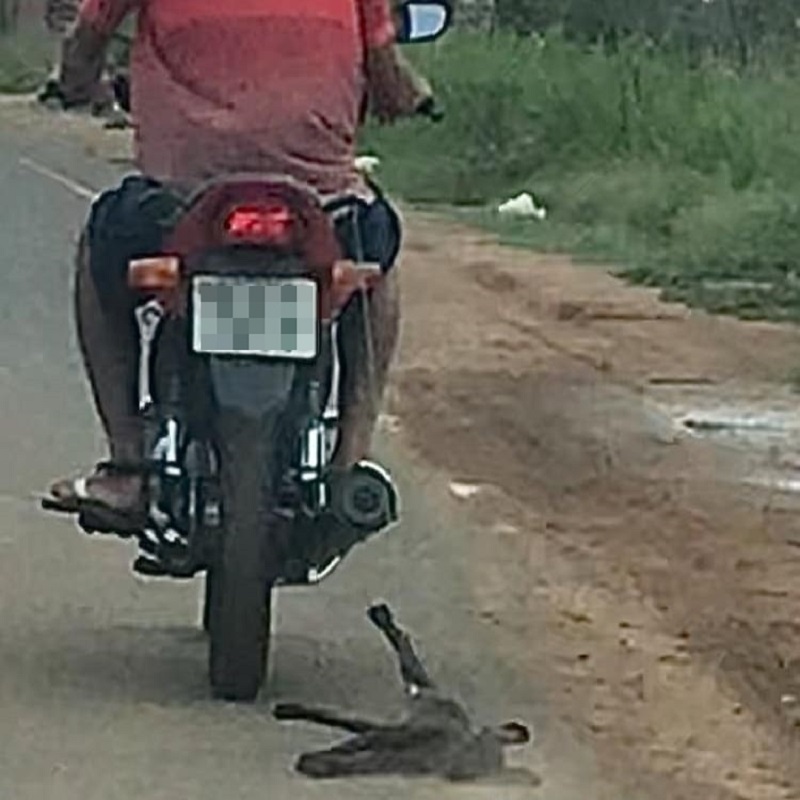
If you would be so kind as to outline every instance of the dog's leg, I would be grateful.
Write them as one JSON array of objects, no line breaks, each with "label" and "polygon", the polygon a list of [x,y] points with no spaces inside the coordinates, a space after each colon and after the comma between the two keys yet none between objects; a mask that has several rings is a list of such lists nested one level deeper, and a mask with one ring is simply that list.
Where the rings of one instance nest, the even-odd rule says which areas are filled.
[{"label": "dog's leg", "polygon": [[352,733],[361,734],[368,733],[379,730],[384,726],[361,718],[344,715],[334,710],[317,707],[310,707],[300,704],[282,703],[276,705],[273,709],[273,716],[280,720],[300,720],[312,722],[330,727],[346,730]]},{"label": "dog's leg", "polygon": [[368,733],[351,737],[328,749],[303,754],[296,763],[296,769],[307,777],[320,778],[333,778],[360,775],[395,774],[418,775],[432,773],[426,763],[430,758],[431,749],[440,743],[438,730],[416,730],[411,726],[401,724],[384,726]]},{"label": "dog's leg", "polygon": [[400,666],[401,673],[405,686],[412,694],[421,689],[434,689],[435,685],[416,653],[410,638],[403,630],[396,625],[391,611],[387,605],[381,604],[370,607],[368,611],[368,616],[371,621],[384,635],[397,654]]},{"label": "dog's leg", "polygon": [[354,776],[375,775],[385,773],[385,767],[373,751],[356,749],[334,749],[304,753],[298,759],[295,765],[296,770],[307,777],[317,779],[334,779]]}]

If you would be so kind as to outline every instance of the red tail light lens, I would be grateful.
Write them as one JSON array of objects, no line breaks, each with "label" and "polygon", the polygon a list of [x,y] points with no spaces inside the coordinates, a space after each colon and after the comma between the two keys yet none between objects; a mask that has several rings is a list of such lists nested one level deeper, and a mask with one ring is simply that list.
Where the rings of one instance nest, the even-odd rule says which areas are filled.
[{"label": "red tail light lens", "polygon": [[233,208],[224,221],[224,229],[228,238],[244,243],[279,245],[287,245],[291,242],[294,225],[294,217],[290,208],[284,204],[275,203],[268,205],[259,205],[241,206]]}]

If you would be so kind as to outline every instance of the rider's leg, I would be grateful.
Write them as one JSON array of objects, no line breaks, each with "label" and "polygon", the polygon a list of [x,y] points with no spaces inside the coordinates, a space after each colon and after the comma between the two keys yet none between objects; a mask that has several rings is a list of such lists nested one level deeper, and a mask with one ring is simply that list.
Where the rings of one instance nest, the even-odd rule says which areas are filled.
[{"label": "rider's leg", "polygon": [[132,320],[125,314],[115,315],[103,308],[89,266],[89,250],[84,236],[79,244],[75,280],[75,314],[78,339],[85,369],[89,380],[97,410],[105,430],[112,460],[123,462],[139,462],[142,456],[142,429],[136,406],[135,384],[138,367],[137,344]]},{"label": "rider's leg", "polygon": [[[348,467],[368,456],[386,385],[390,366],[396,350],[399,337],[400,307],[400,291],[396,269],[389,269],[381,282],[369,295],[367,306],[368,328],[365,323],[359,298],[354,298],[349,308],[344,312],[340,327],[342,367],[342,382],[340,436],[334,459],[335,466]],[[367,341],[367,330],[371,339],[371,348]]]},{"label": "rider's leg", "polygon": [[[106,434],[112,463],[122,466],[138,465],[142,457],[142,433],[140,420],[136,410],[135,385],[138,366],[137,345],[134,329],[125,314],[114,315],[104,308],[98,295],[90,268],[88,244],[84,233],[78,247],[75,275],[75,312],[79,344],[96,407]],[[141,495],[141,477],[124,471],[91,476],[85,479],[85,485],[76,486],[75,480],[60,480],[50,489],[56,498],[71,499],[78,493],[113,507],[122,509],[135,507]]]},{"label": "rider's leg", "polygon": [[50,70],[37,95],[39,102],[47,104],[54,103],[60,106],[61,100],[59,89],[59,83],[63,46],[63,38],[59,35],[51,33],[50,38],[52,57]]},{"label": "rider's leg", "polygon": [[48,79],[58,81],[60,75],[63,49],[63,37],[59,36],[51,36],[51,42],[52,64],[48,75]]}]

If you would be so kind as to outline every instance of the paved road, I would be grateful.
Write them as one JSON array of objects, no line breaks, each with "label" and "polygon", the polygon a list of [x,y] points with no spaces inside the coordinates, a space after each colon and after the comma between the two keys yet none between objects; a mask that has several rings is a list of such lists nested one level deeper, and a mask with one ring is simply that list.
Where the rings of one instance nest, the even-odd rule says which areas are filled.
[{"label": "paved road", "polygon": [[321,786],[292,775],[291,762],[300,750],[328,742],[328,733],[303,726],[281,726],[270,720],[266,701],[249,708],[226,707],[207,700],[205,640],[196,627],[198,585],[141,581],[128,572],[131,553],[123,542],[93,540],[78,533],[68,521],[43,515],[29,498],[53,476],[91,462],[99,453],[97,431],[79,368],[71,325],[69,295],[71,242],[85,211],[86,199],[53,177],[32,170],[27,158],[87,186],[103,186],[119,168],[93,160],[62,136],[49,116],[27,126],[13,126],[10,106],[0,108],[0,276],[0,450],[4,457],[0,475],[0,800],[195,800],[293,798],[541,797],[586,800],[596,795],[589,760],[561,744],[530,678],[512,673],[497,660],[470,609],[463,567],[468,533],[414,487],[422,482],[394,458],[405,491],[406,523],[390,538],[361,549],[327,584],[315,590],[285,591],[278,599],[272,696],[339,704],[380,713],[396,708],[395,670],[378,636],[364,620],[364,608],[377,597],[388,599],[424,645],[432,667],[471,705],[485,714],[515,713],[535,722],[551,750],[560,749],[563,757],[542,764],[541,749],[526,757],[531,765],[542,768],[547,782],[541,790],[482,787],[457,789],[430,782],[372,781]]}]

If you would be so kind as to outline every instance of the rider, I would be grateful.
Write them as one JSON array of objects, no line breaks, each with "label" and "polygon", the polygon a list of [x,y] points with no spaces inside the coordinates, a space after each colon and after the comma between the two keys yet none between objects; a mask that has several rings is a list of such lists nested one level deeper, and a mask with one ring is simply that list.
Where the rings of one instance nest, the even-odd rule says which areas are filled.
[{"label": "rider", "polygon": [[[84,0],[76,25],[65,46],[60,80],[62,93],[71,106],[90,102],[112,35],[131,11],[138,14],[131,68],[132,102],[137,169],[145,176],[177,192],[187,192],[205,180],[223,174],[249,172],[288,174],[313,186],[324,199],[353,192],[385,212],[394,210],[363,181],[354,164],[356,135],[367,100],[369,108],[383,123],[414,113],[432,102],[430,86],[399,56],[390,0]],[[78,247],[76,285],[77,329],[86,370],[109,444],[110,461],[83,478],[59,480],[50,488],[54,499],[77,510],[82,502],[96,503],[117,511],[139,511],[142,507],[142,433],[136,407],[137,341],[130,318],[110,309],[102,291],[104,264],[97,264],[99,200],[94,206]],[[399,324],[399,300],[396,270],[387,269],[368,306],[374,344],[373,369],[357,357],[364,326],[342,320],[344,375],[340,438],[333,464],[345,468],[367,456],[381,396],[397,340]],[[120,206],[125,185],[104,195],[106,208],[116,195]]]}]

